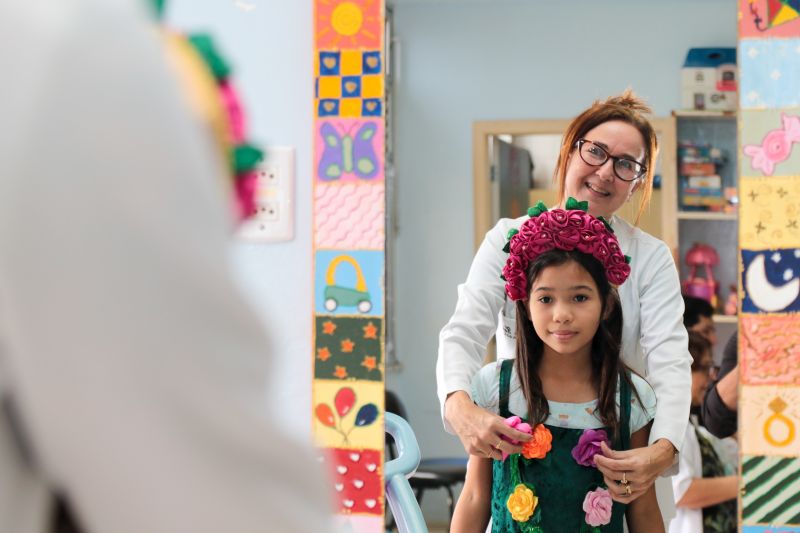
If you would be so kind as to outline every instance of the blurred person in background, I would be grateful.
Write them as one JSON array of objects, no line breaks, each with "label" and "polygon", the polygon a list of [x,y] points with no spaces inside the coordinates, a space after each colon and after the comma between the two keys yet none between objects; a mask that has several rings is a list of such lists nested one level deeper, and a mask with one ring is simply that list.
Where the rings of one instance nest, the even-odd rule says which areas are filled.
[{"label": "blurred person in background", "polygon": [[88,533],[183,533],[329,531],[326,486],[310,452],[275,427],[264,400],[270,369],[270,351],[261,326],[234,286],[225,258],[233,219],[221,176],[223,164],[210,138],[190,113],[173,72],[168,68],[158,33],[147,18],[144,0],[83,0],[10,2],[0,1],[0,69],[4,74],[0,113],[0,419],[0,532],[39,533],[50,531],[54,495],[59,493],[74,511],[81,528]]},{"label": "blurred person in background", "polygon": [[[726,465],[715,446],[714,439],[699,422],[695,413],[690,418],[679,463],[679,472],[672,479],[677,514],[669,526],[669,533],[735,533],[737,526],[736,500],[738,493],[738,477]],[[711,344],[707,338],[696,332],[689,332],[689,351],[693,358],[692,371],[692,412],[699,408],[710,380],[710,372],[713,361]]]},{"label": "blurred person in background", "polygon": [[701,335],[707,339],[713,348],[717,343],[716,329],[713,320],[714,309],[707,300],[682,294],[684,302],[684,325],[689,332],[695,332]]}]

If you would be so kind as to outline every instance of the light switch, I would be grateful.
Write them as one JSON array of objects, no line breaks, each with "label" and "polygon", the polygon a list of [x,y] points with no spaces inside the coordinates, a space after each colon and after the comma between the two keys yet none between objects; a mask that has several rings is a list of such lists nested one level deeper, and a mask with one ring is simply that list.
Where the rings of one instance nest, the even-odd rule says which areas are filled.
[{"label": "light switch", "polygon": [[269,147],[264,150],[264,158],[258,168],[258,177],[256,191],[256,212],[252,217],[241,224],[237,234],[240,239],[253,242],[279,242],[292,240],[294,235],[295,151],[294,147]]}]

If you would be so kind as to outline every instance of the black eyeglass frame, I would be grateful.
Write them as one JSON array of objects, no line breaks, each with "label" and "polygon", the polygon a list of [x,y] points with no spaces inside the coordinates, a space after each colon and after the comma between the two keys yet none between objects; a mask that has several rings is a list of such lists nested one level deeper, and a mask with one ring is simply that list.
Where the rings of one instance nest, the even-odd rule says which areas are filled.
[{"label": "black eyeglass frame", "polygon": [[[580,157],[587,165],[600,167],[605,164],[610,158],[612,161],[612,168],[616,177],[625,182],[633,182],[643,177],[647,171],[647,167],[643,164],[637,161],[624,157],[619,157],[611,155],[607,150],[598,144],[587,139],[581,138],[576,143]],[[597,164],[587,161],[582,154],[582,147],[584,143],[588,143],[600,149],[606,156],[602,163]],[[635,177],[631,179],[626,179],[620,176],[616,168],[616,166],[618,161],[626,161],[637,165],[642,168]]]}]

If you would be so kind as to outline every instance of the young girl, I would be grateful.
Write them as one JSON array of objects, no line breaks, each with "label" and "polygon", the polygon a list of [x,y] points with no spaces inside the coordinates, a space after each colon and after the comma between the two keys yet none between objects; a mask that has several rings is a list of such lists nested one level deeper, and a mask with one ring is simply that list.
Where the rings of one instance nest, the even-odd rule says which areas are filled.
[{"label": "young girl", "polygon": [[622,315],[615,287],[630,275],[629,258],[623,256],[616,238],[605,222],[586,213],[586,202],[579,203],[570,198],[565,209],[548,210],[541,202],[529,211],[530,216],[515,234],[512,230],[506,251],[510,253],[503,271],[507,296],[516,302],[518,317],[516,358],[485,366],[472,382],[472,399],[480,406],[508,418],[506,423],[534,436],[522,446],[522,454],[512,454],[501,461],[470,455],[465,484],[454,515],[453,532],[484,532],[491,516],[493,532],[623,532],[623,514],[632,533],[665,531],[652,485],[626,508],[611,498],[626,499],[633,487],[624,474],[608,488],[593,461],[603,442],[616,450],[647,446],[650,424],[655,412],[655,396],[647,382],[627,369],[620,359]]}]

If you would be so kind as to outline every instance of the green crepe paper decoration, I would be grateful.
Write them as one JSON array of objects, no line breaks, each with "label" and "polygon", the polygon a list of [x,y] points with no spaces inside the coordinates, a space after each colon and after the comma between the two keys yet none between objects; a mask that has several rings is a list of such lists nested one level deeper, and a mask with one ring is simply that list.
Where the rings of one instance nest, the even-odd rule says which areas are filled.
[{"label": "green crepe paper decoration", "polygon": [[540,200],[535,206],[528,208],[528,214],[530,218],[535,217],[543,213],[548,211],[546,205]]},{"label": "green crepe paper decoration", "polygon": [[624,257],[626,264],[630,264],[631,262],[631,257],[627,255],[624,255]]},{"label": "green crepe paper decoration", "polygon": [[234,173],[238,175],[242,173],[248,172],[256,167],[263,158],[263,152],[254,146],[249,144],[243,143],[245,144],[240,144],[235,147],[233,153]]},{"label": "green crepe paper decoration", "polygon": [[191,34],[186,38],[189,42],[201,56],[218,82],[222,81],[228,78],[231,72],[231,68],[218,51],[212,37],[207,34]]},{"label": "green crepe paper decoration", "polygon": [[588,212],[588,201],[584,201],[580,202],[573,198],[574,197],[569,197],[566,202],[565,206],[566,210],[580,210],[584,212]]}]

